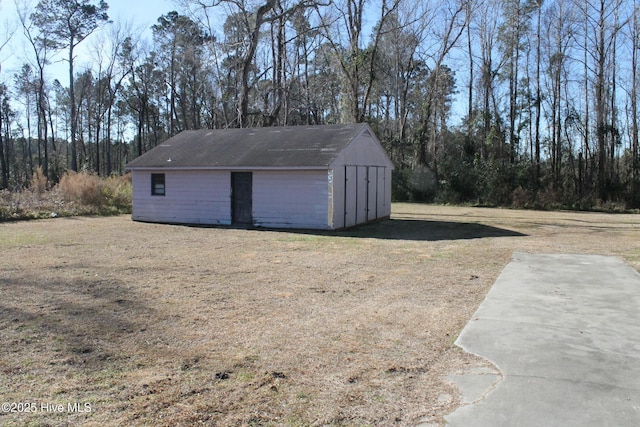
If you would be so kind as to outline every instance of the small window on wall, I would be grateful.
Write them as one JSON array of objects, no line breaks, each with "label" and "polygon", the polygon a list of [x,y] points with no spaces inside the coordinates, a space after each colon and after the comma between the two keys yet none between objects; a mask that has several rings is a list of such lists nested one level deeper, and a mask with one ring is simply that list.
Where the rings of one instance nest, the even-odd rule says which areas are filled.
[{"label": "small window on wall", "polygon": [[154,196],[165,196],[165,174],[151,174],[151,194]]}]

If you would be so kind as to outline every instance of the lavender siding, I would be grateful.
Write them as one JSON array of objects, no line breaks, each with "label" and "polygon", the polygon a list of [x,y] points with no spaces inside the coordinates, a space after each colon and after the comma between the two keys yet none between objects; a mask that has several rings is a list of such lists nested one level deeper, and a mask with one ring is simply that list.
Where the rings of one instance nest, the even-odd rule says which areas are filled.
[{"label": "lavender siding", "polygon": [[324,170],[290,171],[253,171],[253,217],[256,226],[284,228],[302,228],[325,229],[331,228],[328,223],[329,199],[328,171]]},{"label": "lavender siding", "polygon": [[378,168],[377,171],[378,176],[377,193],[377,215],[379,218],[391,216],[391,173],[393,171],[389,168]]},{"label": "lavender siding", "polygon": [[330,183],[331,189],[331,193],[332,209],[329,220],[331,228],[336,229],[345,228],[345,193],[344,189],[345,175],[345,167],[339,167],[331,170],[332,179]]},{"label": "lavender siding", "polygon": [[[230,173],[226,171],[191,171],[169,170],[134,170],[132,175],[133,191],[133,206],[132,219],[141,221],[175,223],[210,224],[231,224],[230,199]],[[151,177],[151,173],[165,173],[165,196],[151,196]]]},{"label": "lavender siding", "polygon": [[344,227],[350,227],[357,224],[357,200],[356,196],[357,192],[357,166],[345,166],[345,179],[343,183],[339,183],[338,185],[343,196],[345,209],[344,210]]},{"label": "lavender siding", "polygon": [[368,187],[367,172],[368,168],[365,166],[357,166],[357,171],[356,194],[351,196],[356,198],[356,220],[358,224],[362,223],[367,222],[367,205]]},{"label": "lavender siding", "polygon": [[331,166],[333,171],[332,194],[334,202],[332,216],[333,228],[349,227],[372,220],[389,217],[391,212],[391,174],[393,166],[383,149],[374,137],[366,131],[356,137],[337,157]]},{"label": "lavender siding", "polygon": [[382,166],[386,166],[393,170],[393,165],[387,156],[383,148],[374,137],[368,134],[367,130],[354,138],[348,145],[336,158],[331,164],[335,166],[340,165]]},{"label": "lavender siding", "polygon": [[[238,171],[252,172],[252,218],[255,226],[283,228],[339,229],[390,216],[391,208],[391,174],[393,166],[380,144],[366,127],[350,141],[324,170],[316,166],[307,168],[294,166],[279,170],[274,167],[242,168]],[[231,173],[237,170],[219,166],[197,170],[153,166],[148,168],[133,168],[133,220],[153,222],[227,225],[232,223],[231,212]],[[165,174],[166,196],[151,196],[151,176],[152,172]]]},{"label": "lavender siding", "polygon": [[366,211],[367,220],[373,220],[378,218],[377,207],[377,197],[378,193],[377,189],[378,181],[378,167],[371,167],[367,169],[367,182],[368,186],[367,193],[367,213]]}]

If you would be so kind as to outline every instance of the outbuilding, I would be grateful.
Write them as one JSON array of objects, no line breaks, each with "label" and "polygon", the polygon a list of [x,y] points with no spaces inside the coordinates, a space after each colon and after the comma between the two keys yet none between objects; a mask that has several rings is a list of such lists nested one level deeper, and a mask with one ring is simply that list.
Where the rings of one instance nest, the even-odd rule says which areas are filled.
[{"label": "outbuilding", "polygon": [[391,206],[391,174],[394,166],[368,124],[345,125],[327,125],[183,131],[127,164],[126,168],[132,172],[133,190],[132,219],[139,221],[167,223],[256,226],[261,227],[335,230],[389,217]]}]

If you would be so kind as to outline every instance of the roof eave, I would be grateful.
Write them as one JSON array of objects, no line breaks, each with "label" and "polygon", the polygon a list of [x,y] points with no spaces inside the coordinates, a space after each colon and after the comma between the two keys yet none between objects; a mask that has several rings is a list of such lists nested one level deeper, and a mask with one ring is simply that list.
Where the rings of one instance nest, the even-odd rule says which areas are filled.
[{"label": "roof eave", "polygon": [[152,170],[157,171],[159,170],[184,171],[224,170],[227,171],[231,170],[237,171],[288,170],[329,170],[329,165],[301,166],[249,166],[243,165],[241,166],[135,166],[131,167],[125,166],[125,170],[130,171],[150,171]]}]

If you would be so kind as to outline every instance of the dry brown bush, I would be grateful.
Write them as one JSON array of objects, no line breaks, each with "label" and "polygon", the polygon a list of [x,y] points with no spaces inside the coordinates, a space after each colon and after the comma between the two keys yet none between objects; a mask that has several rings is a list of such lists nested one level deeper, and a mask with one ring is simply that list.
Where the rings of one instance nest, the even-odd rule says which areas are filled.
[{"label": "dry brown bush", "polygon": [[121,176],[112,176],[105,179],[91,173],[67,171],[61,179],[56,188],[61,194],[67,202],[75,202],[85,205],[100,208],[105,208],[112,207],[119,210],[125,210],[130,209],[131,201],[131,178],[129,175]]},{"label": "dry brown bush", "polygon": [[98,206],[102,204],[102,195],[100,189],[101,185],[99,177],[85,172],[78,173],[73,171],[67,171],[62,177],[56,188],[62,193],[66,201],[74,201],[89,205]]},{"label": "dry brown bush", "polygon": [[38,166],[35,172],[32,176],[30,182],[30,187],[31,191],[39,195],[41,195],[47,190],[48,186],[48,180],[41,166]]},{"label": "dry brown bush", "polygon": [[132,183],[131,174],[127,174],[122,176],[114,175],[111,176],[106,179],[102,180],[102,187],[101,191],[104,197],[106,198],[109,205],[123,211],[128,211],[131,209],[132,187]]},{"label": "dry brown bush", "polygon": [[131,179],[130,175],[103,178],[84,172],[79,173],[71,172],[65,173],[60,182],[50,190],[47,179],[41,168],[38,168],[31,179],[30,186],[27,191],[12,192],[4,190],[0,191],[0,222],[20,220],[83,215],[111,215],[131,212],[131,196],[132,192]]}]

